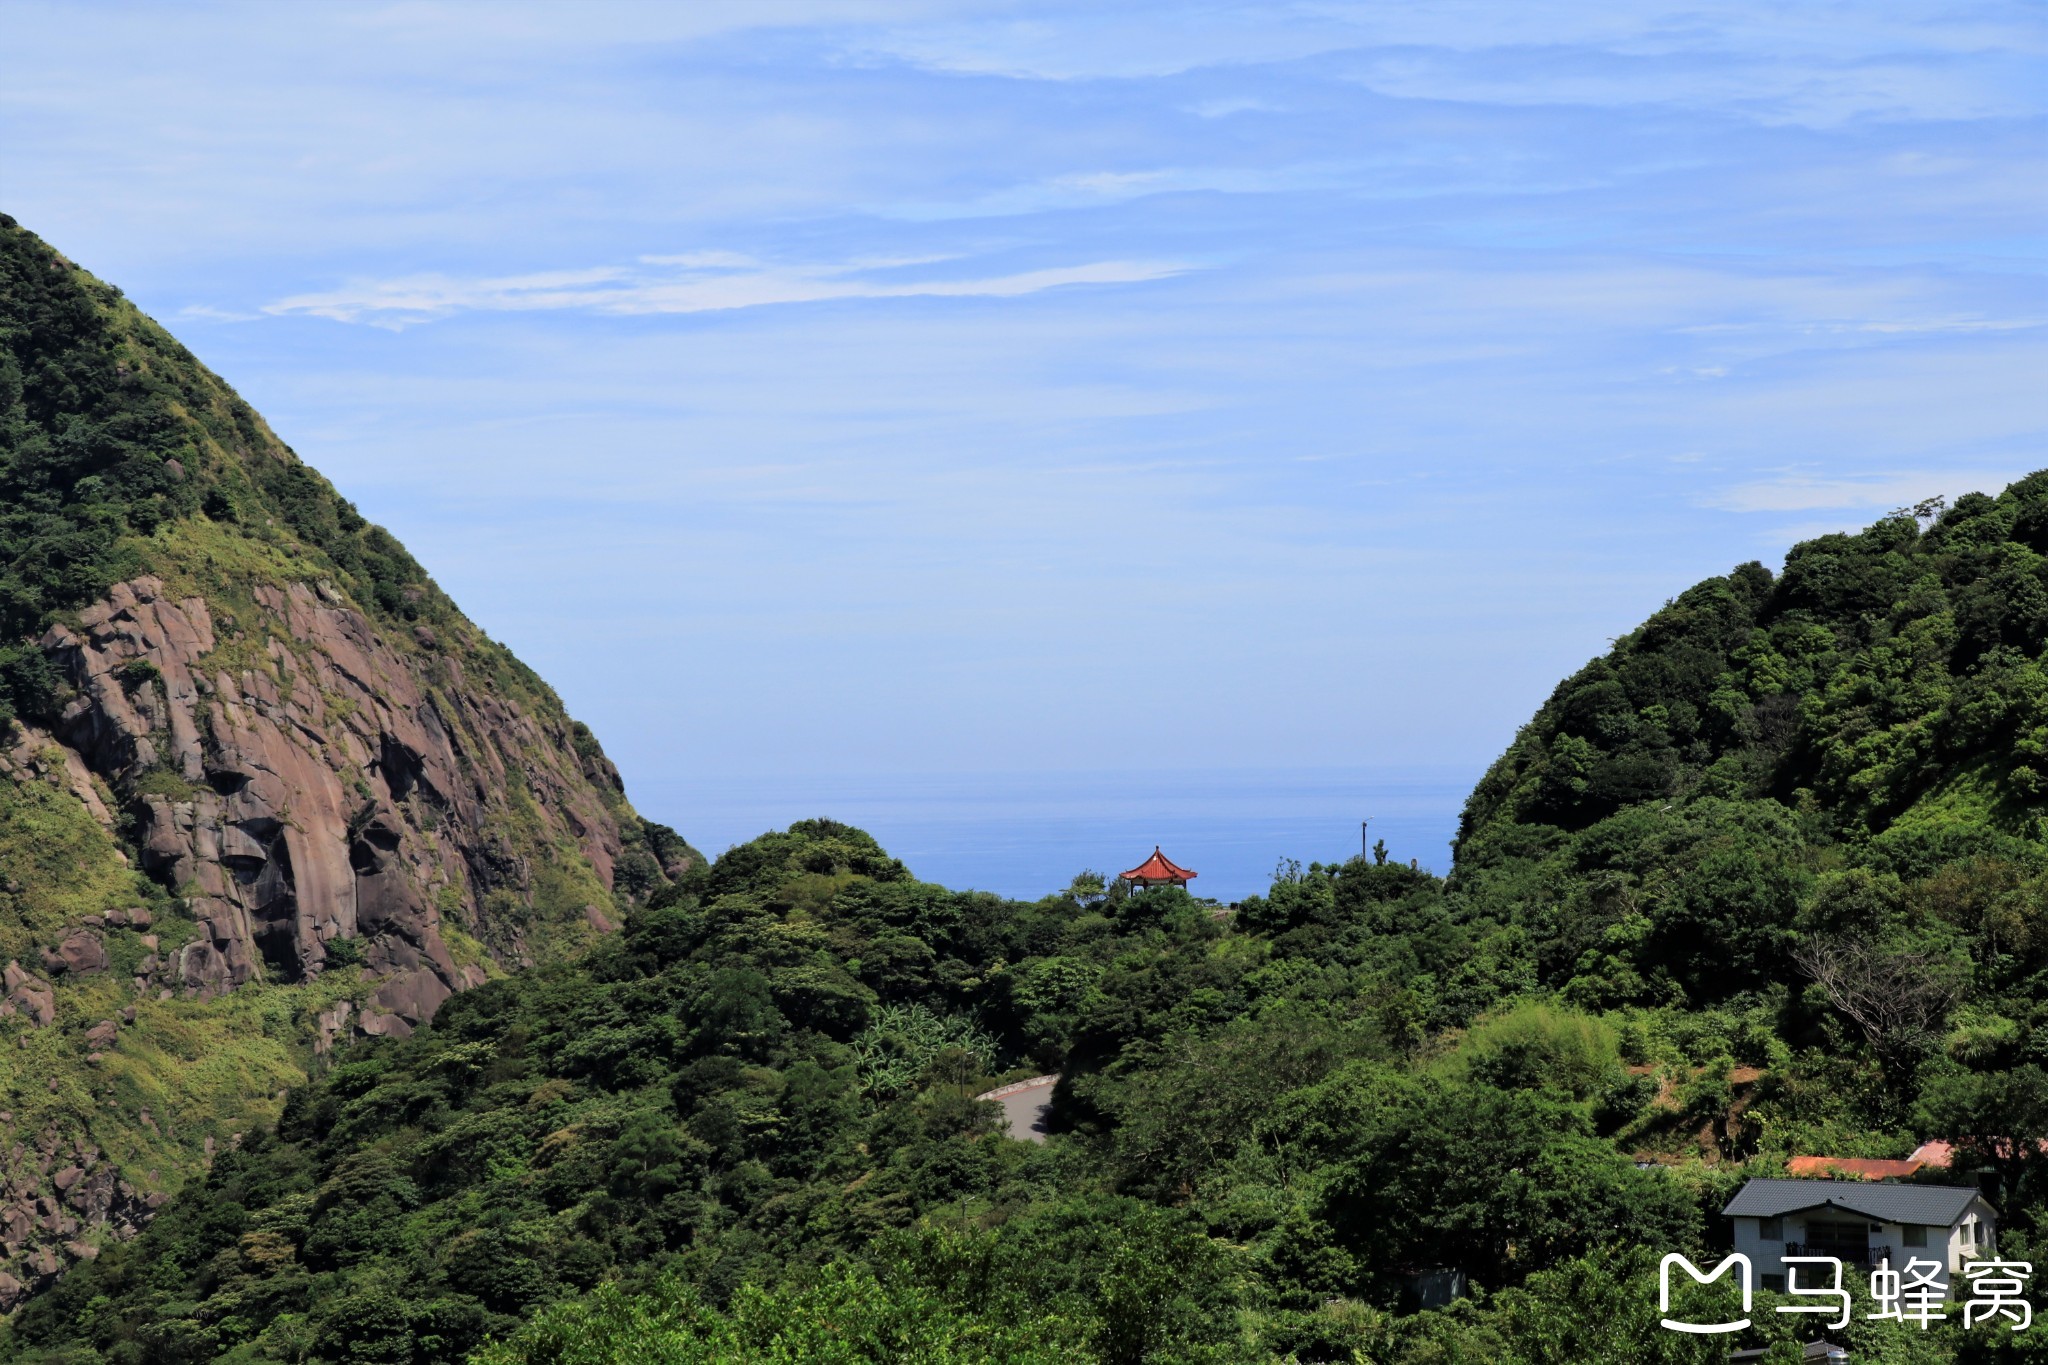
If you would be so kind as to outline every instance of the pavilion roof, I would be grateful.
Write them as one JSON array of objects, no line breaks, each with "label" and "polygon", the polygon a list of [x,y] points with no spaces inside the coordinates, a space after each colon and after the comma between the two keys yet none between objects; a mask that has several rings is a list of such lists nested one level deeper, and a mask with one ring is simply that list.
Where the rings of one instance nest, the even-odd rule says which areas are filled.
[{"label": "pavilion roof", "polygon": [[1195,871],[1180,867],[1165,857],[1156,844],[1153,854],[1137,867],[1120,874],[1126,881],[1165,881],[1190,879],[1198,875]]}]

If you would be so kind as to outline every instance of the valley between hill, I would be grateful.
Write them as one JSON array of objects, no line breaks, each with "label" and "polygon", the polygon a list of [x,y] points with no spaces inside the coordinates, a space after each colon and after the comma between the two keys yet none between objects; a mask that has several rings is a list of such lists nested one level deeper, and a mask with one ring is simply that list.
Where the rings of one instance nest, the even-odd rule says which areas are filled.
[{"label": "valley between hill", "polygon": [[[812,819],[706,859],[633,811],[595,738],[174,340],[10,220],[0,221],[0,949],[0,1239],[0,1362],[798,1361],[1722,1361],[1729,1343],[1660,1328],[1656,1262],[1667,1251],[1718,1259],[1731,1192],[1801,1155],[1895,1158],[1940,1137],[1957,1157],[1921,1180],[1980,1183],[1998,1209],[2001,1255],[2039,1262],[2048,1136],[2048,474],[1796,546],[1776,572],[1753,562],[1683,592],[1557,688],[1471,795],[1447,879],[1383,858],[1289,867],[1235,911],[1087,877],[1026,902],[925,884],[859,829]],[[1949,1320],[1924,1333],[1860,1317],[1835,1335],[1866,1361],[2026,1360],[2033,1337]],[[1057,1070],[1045,1143],[1012,1141],[981,1091]],[[1821,1329],[1767,1288],[1741,1341],[1788,1360]],[[1464,1292],[1425,1309],[1418,1291],[1442,1282]]]}]

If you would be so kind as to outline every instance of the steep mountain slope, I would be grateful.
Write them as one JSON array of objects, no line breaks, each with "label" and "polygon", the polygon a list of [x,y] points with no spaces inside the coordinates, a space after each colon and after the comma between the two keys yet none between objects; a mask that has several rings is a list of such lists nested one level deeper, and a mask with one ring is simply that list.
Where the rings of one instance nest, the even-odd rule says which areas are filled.
[{"label": "steep mountain slope", "polygon": [[[635,820],[595,746],[555,701],[163,335],[24,234],[5,239],[0,686],[15,723],[0,784],[0,1105],[4,1296],[41,1288],[0,1331],[0,1358],[29,1365],[282,1360],[318,1365],[610,1359],[608,1353],[727,1358],[994,1359],[1024,1340],[1081,1361],[1701,1361],[1813,1331],[1766,1288],[1741,1340],[1685,1339],[1658,1326],[1656,1261],[1672,1249],[1704,1257],[1730,1190],[1798,1150],[1899,1157],[1927,1136],[1956,1139],[1956,1164],[1925,1178],[1988,1182],[2007,1256],[2048,1257],[2048,1159],[2033,1141],[2048,1125],[2048,852],[2039,818],[2048,763],[2048,475],[1796,547],[1778,576],[1751,564],[1688,591],[1559,688],[1471,796],[1450,882],[1389,860],[1291,866],[1228,917],[1180,892],[1085,883],[1031,905],[922,884],[860,832],[820,820],[760,839],[701,871],[675,836]],[[1049,1143],[1007,1143],[971,1095],[1000,1078],[1060,1070]],[[1955,1323],[1910,1340],[1913,1360],[2015,1358],[2003,1332]],[[1416,1312],[1417,1270],[1445,1266],[1479,1292],[1445,1312]],[[1849,1339],[1859,1358],[1897,1358],[1890,1326],[1858,1317]]]},{"label": "steep mountain slope", "polygon": [[[144,1230],[25,1304],[0,1334],[0,1360],[42,1365],[271,1360],[348,1365],[679,1359],[999,1360],[1020,1339],[1082,1361],[1710,1361],[1737,1345],[1790,1351],[1818,1329],[1766,1286],[1740,1340],[1692,1338],[1660,1327],[1657,1263],[1672,1250],[1704,1263],[1731,1191],[1799,1151],[1896,1158],[1931,1136],[1954,1139],[1957,1161],[1923,1179],[1986,1183],[2000,1211],[1999,1251],[2034,1264],[2048,1254],[2048,1161],[2034,1141],[2048,1121],[2048,878],[2028,770],[2043,625],[2028,607],[2043,570],[2031,534],[2048,475],[1988,498],[1798,547],[1777,578],[1752,565],[1688,592],[1561,688],[1474,793],[1450,885],[1392,858],[1284,867],[1269,891],[1222,917],[1181,891],[1086,882],[1030,905],[920,883],[858,830],[813,820],[730,851],[707,871],[662,886],[582,958],[487,983],[410,1037],[363,1037]],[[1860,1359],[2014,1359],[2001,1331],[1955,1323],[1910,1338],[1859,1311],[1848,1341]],[[975,1094],[1005,1078],[1061,1071],[1046,1144],[1007,1142]],[[1422,1285],[1462,1277],[1474,1296],[1443,1311],[1417,1311]]]},{"label": "steep mountain slope", "polygon": [[1778,986],[1800,990],[1813,975],[1796,960],[1802,944],[1823,941],[1951,959],[1974,972],[1977,995],[2039,998],[2048,945],[2040,924],[2048,888],[2042,817],[2048,785],[2048,471],[2018,481],[1996,497],[1975,494],[1894,514],[1858,534],[1833,534],[1795,546],[1778,576],[1753,563],[1688,590],[1562,684],[1479,784],[1464,811],[1452,889],[1480,914],[1518,927],[1531,942],[1537,981],[1593,1006],[1682,1000],[1698,1006]]},{"label": "steep mountain slope", "polygon": [[612,765],[546,686],[460,614],[404,550],[295,457],[241,400],[152,321],[13,222],[0,215],[0,956],[0,1311],[109,1235],[125,1235],[216,1147],[275,1114],[275,1097],[342,1034],[409,1034],[455,990],[577,948],[695,860],[679,837],[634,815]]},{"label": "steep mountain slope", "polygon": [[[482,1360],[1251,1362],[1343,1360],[1391,1335],[1375,1303],[1397,1301],[1406,1267],[1429,1255],[1503,1291],[1610,1240],[1691,1246],[1701,1224],[1691,1183],[1634,1167],[1566,1100],[1411,1072],[1382,1028],[1375,958],[1396,954],[1397,935],[1316,935],[1283,913],[1229,926],[1181,890],[1086,886],[1030,904],[919,883],[861,832],[821,819],[728,851],[694,887],[668,889],[580,961],[518,974],[457,998],[413,1038],[364,1040],[147,1229],[25,1306],[0,1334],[0,1360],[30,1365],[280,1360],[348,1365],[436,1365],[495,1337],[520,1343]],[[998,1136],[999,1110],[970,1096],[1049,1061],[1071,1068],[1066,1131],[1042,1145]],[[1435,879],[1405,866],[1351,863],[1336,878],[1357,919],[1402,920]],[[650,1292],[641,1309],[622,1309],[616,1290]],[[799,1285],[766,1301],[741,1285]],[[574,1300],[603,1284],[591,1321]],[[1493,1032],[1493,1052],[1530,1041]],[[1503,1359],[1477,1350],[1425,1359]]]}]

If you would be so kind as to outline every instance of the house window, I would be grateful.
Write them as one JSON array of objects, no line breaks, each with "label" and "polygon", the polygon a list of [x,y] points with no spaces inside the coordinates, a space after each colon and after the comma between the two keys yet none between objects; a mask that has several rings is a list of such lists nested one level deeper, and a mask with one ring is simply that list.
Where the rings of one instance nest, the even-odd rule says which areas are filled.
[{"label": "house window", "polygon": [[1785,1292],[1786,1276],[1782,1273],[1765,1273],[1760,1276],[1763,1288],[1769,1291],[1779,1293]]},{"label": "house window", "polygon": [[1846,1262],[1867,1263],[1870,1258],[1867,1222],[1847,1223],[1812,1219],[1805,1225],[1807,1254],[1833,1256]]},{"label": "house window", "polygon": [[1924,1248],[1928,1245],[1927,1234],[1927,1228],[1923,1225],[1909,1225],[1902,1226],[1902,1244],[1909,1248]]},{"label": "house window", "polygon": [[1781,1217],[1769,1217],[1760,1219],[1759,1226],[1760,1238],[1768,1240],[1783,1240],[1783,1223]]},{"label": "house window", "polygon": [[1964,1222],[1962,1230],[1962,1241],[1965,1246],[1975,1247],[1977,1240],[1977,1218],[1973,1215]]}]

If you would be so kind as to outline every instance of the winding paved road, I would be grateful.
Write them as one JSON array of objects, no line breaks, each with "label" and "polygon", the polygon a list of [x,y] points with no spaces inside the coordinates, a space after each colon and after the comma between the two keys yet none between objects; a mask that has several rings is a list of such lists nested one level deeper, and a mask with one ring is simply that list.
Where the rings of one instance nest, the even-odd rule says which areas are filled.
[{"label": "winding paved road", "polygon": [[1052,1090],[1060,1078],[1056,1073],[1000,1087],[975,1098],[999,1103],[1003,1108],[1010,1136],[1028,1141],[1043,1142],[1047,1135],[1042,1123],[1044,1113],[1049,1104]]}]

